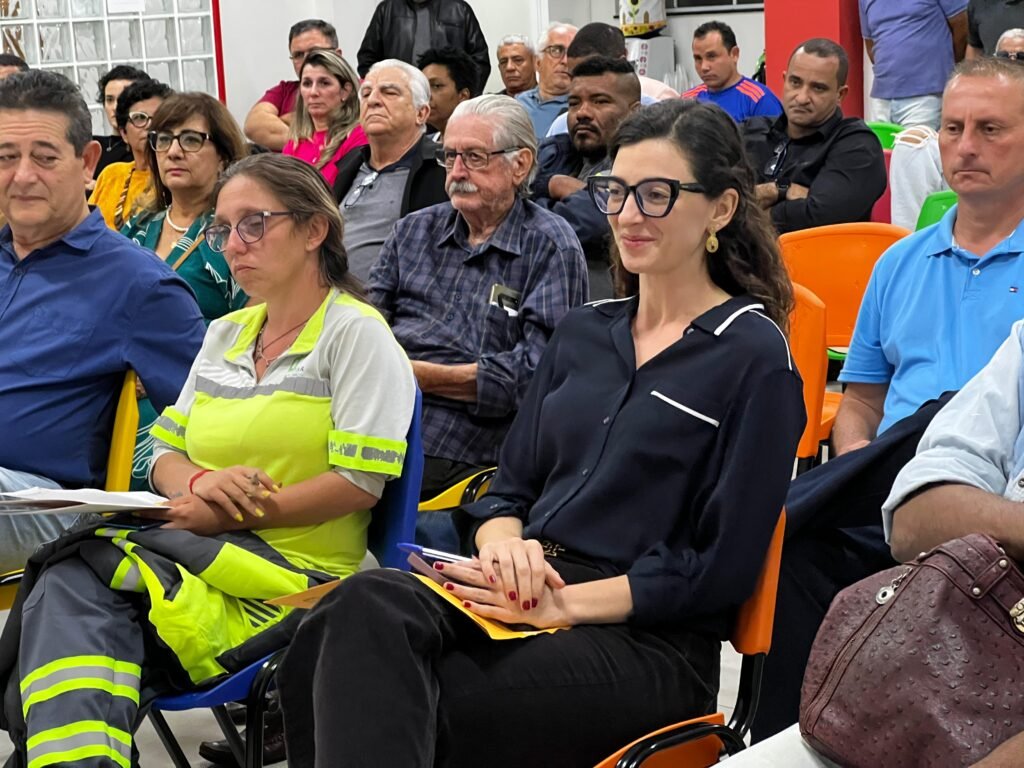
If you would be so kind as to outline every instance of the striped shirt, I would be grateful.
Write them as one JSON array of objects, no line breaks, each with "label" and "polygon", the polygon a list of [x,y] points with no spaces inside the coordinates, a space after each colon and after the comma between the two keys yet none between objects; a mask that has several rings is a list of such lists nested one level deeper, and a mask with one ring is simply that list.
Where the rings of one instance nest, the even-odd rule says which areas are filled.
[{"label": "striped shirt", "polygon": [[706,85],[702,84],[682,94],[682,98],[693,99],[700,101],[709,101],[723,108],[737,122],[742,122],[753,116],[773,117],[782,114],[783,109],[780,101],[767,87],[745,76],[733,86],[717,91],[710,91]]},{"label": "striped shirt", "polygon": [[[425,455],[478,465],[493,465],[504,437],[554,327],[570,308],[583,304],[588,294],[586,262],[579,242],[571,227],[560,217],[519,198],[487,242],[477,246],[469,245],[467,224],[449,202],[409,214],[398,222],[383,248],[368,282],[368,294],[390,323],[395,335],[411,359],[451,365],[477,363],[477,401],[468,403],[426,394],[423,411],[423,442]],[[517,297],[502,309],[494,292]]]}]

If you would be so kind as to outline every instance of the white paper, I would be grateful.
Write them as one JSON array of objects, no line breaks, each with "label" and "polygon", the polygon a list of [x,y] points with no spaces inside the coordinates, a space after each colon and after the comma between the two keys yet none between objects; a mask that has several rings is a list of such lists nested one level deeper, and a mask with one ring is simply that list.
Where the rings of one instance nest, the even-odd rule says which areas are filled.
[{"label": "white paper", "polygon": [[[95,489],[66,490],[62,489],[29,488],[24,490],[10,492],[0,495],[0,506],[4,497],[34,501],[64,502],[67,506],[50,508],[45,510],[27,510],[22,514],[51,514],[64,512],[89,513],[101,513],[118,512],[142,509],[166,509],[166,498],[147,492],[133,492],[113,493]],[[9,508],[5,514],[20,514]]]}]

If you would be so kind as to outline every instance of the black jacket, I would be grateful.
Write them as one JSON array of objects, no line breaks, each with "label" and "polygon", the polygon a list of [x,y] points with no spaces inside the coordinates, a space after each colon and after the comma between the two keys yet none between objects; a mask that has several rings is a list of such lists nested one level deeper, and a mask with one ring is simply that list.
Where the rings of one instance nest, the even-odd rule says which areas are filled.
[{"label": "black jacket", "polygon": [[[410,0],[382,0],[374,12],[357,55],[359,76],[364,77],[372,65],[381,60],[395,58],[416,65],[412,60],[416,31],[416,5]],[[482,90],[488,79],[491,68],[487,44],[471,6],[463,0],[428,0],[431,29],[430,41],[432,48],[450,46],[465,50],[478,66],[480,74],[478,90]]]},{"label": "black jacket", "polygon": [[798,139],[788,138],[786,114],[777,118],[753,117],[744,122],[741,127],[746,150],[758,183],[784,180],[809,188],[807,198],[781,201],[770,208],[770,215],[779,233],[844,222],[869,221],[874,203],[886,191],[887,175],[882,147],[868,126],[859,118],[843,116],[838,107],[833,115],[808,136]]},{"label": "black jacket", "polygon": [[[560,200],[549,197],[549,182],[554,175],[576,176],[583,167],[584,159],[575,148],[568,134],[559,134],[543,140],[539,146],[537,175],[531,186],[531,198],[535,203],[560,216],[570,224],[578,238],[586,256],[590,281],[590,300],[611,298],[613,294],[609,265],[609,244],[610,228],[607,217],[596,208],[585,189]],[[605,171],[610,167],[610,159],[598,168]]]},{"label": "black jacket", "polygon": [[[402,201],[400,216],[440,203],[448,202],[448,197],[445,191],[446,170],[436,162],[434,154],[438,146],[425,133],[419,143],[419,149],[413,155],[408,178]],[[370,145],[364,145],[345,154],[337,163],[338,171],[333,188],[336,200],[340,204],[349,191],[362,164],[368,161],[370,156]]]}]

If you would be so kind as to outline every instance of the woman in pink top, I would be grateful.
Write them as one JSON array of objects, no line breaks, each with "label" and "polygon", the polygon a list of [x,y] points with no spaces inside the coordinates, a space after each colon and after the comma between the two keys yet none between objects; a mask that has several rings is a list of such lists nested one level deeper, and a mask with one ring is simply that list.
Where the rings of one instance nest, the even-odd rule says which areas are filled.
[{"label": "woman in pink top", "polygon": [[332,50],[317,50],[308,54],[300,73],[299,93],[291,129],[291,136],[282,153],[295,156],[317,167],[329,185],[333,185],[337,171],[337,163],[349,150],[367,143],[367,139],[359,122],[358,77],[351,65]]}]

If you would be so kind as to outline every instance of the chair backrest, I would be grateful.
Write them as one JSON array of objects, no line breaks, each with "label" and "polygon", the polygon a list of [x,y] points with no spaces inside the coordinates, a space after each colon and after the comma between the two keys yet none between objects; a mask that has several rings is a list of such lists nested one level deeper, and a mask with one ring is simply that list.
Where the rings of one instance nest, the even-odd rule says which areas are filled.
[{"label": "chair backrest", "polygon": [[405,554],[397,549],[397,543],[414,541],[417,514],[424,462],[421,433],[422,395],[417,386],[413,416],[406,440],[407,447],[401,476],[387,483],[382,497],[371,513],[371,520],[368,533],[368,548],[373,552],[381,566],[409,570]]},{"label": "chair backrest", "polygon": [[827,306],[826,342],[831,347],[844,347],[849,345],[859,308],[874,264],[885,250],[910,232],[896,225],[866,222],[830,225],[786,233],[779,238],[779,245],[791,279],[812,291]]},{"label": "chair backrest", "polygon": [[116,408],[114,426],[108,456],[105,490],[113,492],[124,492],[130,489],[132,466],[139,420],[136,389],[137,374],[133,371],[128,371],[123,382]]},{"label": "chair backrest", "polygon": [[895,135],[904,130],[904,126],[893,123],[877,121],[877,122],[867,122],[868,127],[873,131],[884,149],[892,149],[895,142]]},{"label": "chair backrest", "polygon": [[872,209],[870,220],[877,223],[891,223],[891,195],[890,170],[891,165],[892,149],[883,149],[886,173],[886,187],[883,193],[876,201]]},{"label": "chair backrest", "polygon": [[786,514],[783,508],[776,526],[760,573],[753,594],[741,607],[736,620],[731,638],[731,642],[736,651],[746,656],[766,653],[770,650],[784,536]]},{"label": "chair backrest", "polygon": [[818,443],[828,365],[826,338],[826,306],[811,290],[794,283],[794,308],[790,315],[790,348],[792,356],[803,382],[803,391],[807,423],[797,448],[797,459],[815,457],[818,452]]},{"label": "chair backrest", "polygon": [[943,190],[930,194],[924,201],[915,228],[919,230],[936,223],[944,216],[947,211],[957,203],[958,199],[957,193],[951,190]]}]

